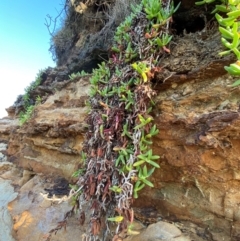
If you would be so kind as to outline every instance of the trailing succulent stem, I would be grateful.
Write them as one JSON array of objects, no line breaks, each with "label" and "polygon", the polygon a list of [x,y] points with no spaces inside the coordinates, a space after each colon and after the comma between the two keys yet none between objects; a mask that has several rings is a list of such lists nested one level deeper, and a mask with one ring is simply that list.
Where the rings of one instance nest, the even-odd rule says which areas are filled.
[{"label": "trailing succulent stem", "polygon": [[169,24],[172,15],[177,9],[170,0],[163,2],[156,0],[143,0],[140,5],[133,7],[133,13],[118,27],[114,38],[115,42],[112,48],[111,57],[107,63],[100,64],[98,68],[94,70],[90,81],[91,86],[89,103],[90,109],[87,119],[88,129],[83,148],[85,163],[85,173],[79,176],[78,185],[82,193],[77,197],[81,206],[87,200],[92,210],[88,235],[90,241],[100,234],[104,225],[109,232],[108,222],[113,221],[117,223],[116,238],[120,231],[126,230],[133,219],[133,213],[131,206],[134,198],[138,198],[140,190],[147,186],[154,187],[153,183],[149,179],[156,168],[159,168],[158,160],[159,156],[153,154],[151,147],[153,137],[159,133],[157,127],[153,122],[151,112],[154,105],[153,98],[156,93],[151,86],[151,81],[157,73],[161,71],[160,59],[163,55],[171,52],[167,45],[172,37],[169,32]]},{"label": "trailing succulent stem", "polygon": [[[215,16],[219,24],[219,31],[221,34],[221,39],[222,43],[227,50],[220,53],[218,53],[222,56],[232,53],[234,53],[237,59],[237,61],[229,66],[225,66],[225,70],[232,76],[240,76],[240,52],[239,48],[240,42],[240,0],[220,0],[221,4],[216,6],[212,13],[215,13]],[[215,2],[215,0],[204,0],[195,3],[198,5],[202,5],[202,4]],[[240,85],[240,80],[238,80],[231,86],[236,86]]]}]

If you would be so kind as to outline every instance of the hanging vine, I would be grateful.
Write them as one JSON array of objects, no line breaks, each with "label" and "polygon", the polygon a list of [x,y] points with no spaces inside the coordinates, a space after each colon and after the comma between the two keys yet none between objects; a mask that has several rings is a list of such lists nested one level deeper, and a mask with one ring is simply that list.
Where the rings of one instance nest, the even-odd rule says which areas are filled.
[{"label": "hanging vine", "polygon": [[84,173],[80,174],[75,193],[75,201],[80,207],[87,202],[91,210],[89,229],[85,236],[86,240],[96,240],[100,234],[104,225],[106,225],[106,230],[109,231],[108,224],[112,221],[117,223],[115,239],[133,220],[134,216],[131,206],[134,198],[138,198],[139,192],[146,186],[154,187],[149,178],[159,166],[157,162],[159,156],[153,154],[151,147],[153,137],[159,132],[150,114],[154,105],[153,98],[156,93],[151,86],[151,81],[157,72],[161,72],[160,59],[164,53],[168,54],[170,51],[167,46],[172,37],[169,33],[169,25],[172,15],[178,7],[174,8],[172,1],[142,0],[140,5],[132,7],[133,12],[117,29],[115,36],[110,60],[106,63],[102,63],[99,68],[94,70],[90,81],[91,85],[89,103],[90,110],[86,120],[88,127],[83,147],[83,157],[85,164]]}]

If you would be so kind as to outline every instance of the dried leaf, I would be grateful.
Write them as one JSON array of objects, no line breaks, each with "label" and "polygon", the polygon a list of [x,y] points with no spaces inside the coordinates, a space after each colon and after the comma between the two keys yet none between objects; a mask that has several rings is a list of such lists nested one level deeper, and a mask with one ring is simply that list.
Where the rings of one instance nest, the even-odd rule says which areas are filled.
[{"label": "dried leaf", "polygon": [[96,183],[94,182],[93,181],[90,185],[90,192],[89,193],[91,196],[95,194],[96,187]]},{"label": "dried leaf", "polygon": [[92,221],[92,227],[91,231],[94,236],[98,235],[100,232],[100,225],[101,227],[100,222],[97,218],[96,220]]},{"label": "dried leaf", "polygon": [[152,38],[152,37],[149,33],[145,33],[145,38],[148,39]]},{"label": "dried leaf", "polygon": [[81,226],[82,225],[83,225],[85,221],[85,213],[83,210],[80,214],[79,221]]}]

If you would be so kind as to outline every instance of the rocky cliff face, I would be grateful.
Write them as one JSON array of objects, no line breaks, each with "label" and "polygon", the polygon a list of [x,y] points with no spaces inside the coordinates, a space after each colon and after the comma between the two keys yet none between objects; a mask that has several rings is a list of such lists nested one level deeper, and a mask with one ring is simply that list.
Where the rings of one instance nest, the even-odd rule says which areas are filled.
[{"label": "rocky cliff face", "polygon": [[[154,119],[160,131],[158,135],[154,140],[153,148],[155,153],[161,156],[159,163],[161,168],[156,171],[151,180],[154,184],[154,188],[145,188],[133,205],[135,209],[135,216],[144,223],[157,221],[161,218],[174,222],[180,221],[189,227],[197,224],[202,230],[195,228],[194,240],[240,240],[240,211],[239,207],[240,173],[239,169],[240,157],[240,115],[239,110],[240,92],[239,87],[233,88],[229,85],[234,81],[225,73],[223,67],[231,61],[231,57],[223,59],[217,57],[221,47],[219,37],[214,26],[209,29],[206,25],[202,30],[179,36],[175,36],[171,49],[171,54],[166,56],[161,63],[163,70],[154,80],[154,87],[157,92],[155,100]],[[43,185],[41,190],[35,187],[41,182],[48,183],[47,175],[53,184],[60,176],[73,183],[72,173],[81,165],[79,157],[86,127],[84,122],[87,112],[85,101],[88,97],[89,81],[89,76],[68,81],[69,68],[65,66],[51,70],[47,73],[45,82],[34,91],[49,93],[44,97],[44,102],[36,107],[31,119],[24,126],[19,126],[18,121],[13,115],[18,112],[19,105],[9,108],[9,117],[0,120],[0,137],[2,150],[0,145],[0,163],[10,162],[1,171],[2,178],[11,179],[19,192],[18,199],[9,205],[11,212],[16,240],[34,240],[29,237],[24,239],[26,233],[32,233],[27,225],[21,227],[21,220],[25,220],[37,215],[33,210],[42,210],[43,214],[40,219],[46,217],[47,226],[42,223],[41,230],[35,237],[39,237],[53,228],[53,222],[60,222],[64,216],[60,210],[51,210],[51,202],[35,194],[45,189],[54,190],[51,185]],[[20,206],[20,200],[28,200],[27,206]],[[13,164],[25,170],[23,173],[16,170]],[[71,221],[69,225],[71,232],[76,232],[76,236],[81,234],[71,228]],[[8,202],[17,197],[14,191]],[[69,211],[71,206],[65,206],[64,211]],[[45,175],[41,179],[38,174]],[[60,190],[69,190],[66,187]],[[35,191],[31,193],[33,186]]]},{"label": "rocky cliff face", "polygon": [[34,117],[27,124],[16,130],[15,134],[9,140],[8,154],[18,162],[20,166],[35,172],[46,173],[50,174],[53,173],[63,176],[69,180],[80,162],[79,157],[84,130],[84,118],[86,114],[85,101],[87,97],[87,92],[89,87],[87,79],[75,82],[69,81],[66,83],[61,83],[61,88],[53,94],[49,96],[43,104],[36,107],[33,114]]},{"label": "rocky cliff face", "polygon": [[[239,192],[238,166],[239,160],[239,88],[228,87],[232,82],[231,78],[223,74],[221,70],[222,60],[216,60],[205,63],[206,59],[200,62],[196,61],[202,55],[200,48],[194,45],[199,51],[200,55],[196,56],[187,53],[186,48],[183,53],[179,42],[177,49],[181,54],[181,58],[170,58],[172,65],[176,61],[181,67],[185,66],[187,60],[195,67],[186,74],[171,77],[161,84],[157,83],[158,95],[156,99],[155,120],[160,132],[154,143],[154,149],[161,157],[160,162],[161,168],[154,173],[154,189],[148,189],[135,203],[138,207],[147,206],[155,206],[163,217],[174,220],[182,219],[205,225],[210,228],[214,240],[239,240],[238,200]],[[192,46],[186,38],[180,41]]]}]

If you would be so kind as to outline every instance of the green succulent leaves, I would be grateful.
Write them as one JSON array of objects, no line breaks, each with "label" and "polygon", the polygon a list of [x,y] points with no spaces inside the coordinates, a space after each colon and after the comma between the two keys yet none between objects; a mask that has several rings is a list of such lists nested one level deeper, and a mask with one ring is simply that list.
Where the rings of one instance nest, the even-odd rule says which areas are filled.
[{"label": "green succulent leaves", "polygon": [[74,80],[74,79],[83,77],[88,75],[88,73],[87,73],[83,70],[80,72],[73,73],[69,75],[70,80]]},{"label": "green succulent leaves", "polygon": [[[221,34],[221,41],[224,46],[227,50],[220,52],[220,57],[232,53],[234,53],[237,59],[236,63],[230,64],[230,66],[224,66],[225,70],[232,76],[240,76],[240,70],[239,66],[240,60],[240,53],[239,49],[240,41],[240,18],[239,20],[240,14],[240,0],[229,0],[227,1],[221,0],[222,4],[220,5],[216,5],[214,11],[211,13],[215,13],[215,16],[219,24],[219,31]],[[201,5],[207,3],[211,3],[216,0],[202,0],[204,1],[196,2],[196,5]],[[232,86],[234,87],[239,85],[240,81],[238,79]]]},{"label": "green succulent leaves", "polygon": [[154,155],[153,156],[152,151],[151,149],[146,152],[146,153],[138,155],[137,158],[138,156],[139,161],[136,162],[132,165],[135,166],[139,166],[145,163],[147,163],[157,168],[161,167],[153,160],[158,160],[160,157],[156,155]]},{"label": "green succulent leaves", "polygon": [[204,1],[195,2],[196,5],[202,5],[207,3],[211,3],[215,1],[216,0],[202,0]]},{"label": "green succulent leaves", "polygon": [[[166,47],[173,37],[169,35],[169,23],[173,14],[179,6],[174,8],[173,1],[169,1],[168,5],[162,4],[161,0],[142,0],[141,4],[133,8],[133,11],[117,29],[114,38],[114,44],[111,49],[109,61],[101,64],[94,70],[90,80],[91,86],[90,90],[89,111],[87,122],[89,128],[87,134],[88,138],[83,145],[83,151],[87,153],[85,168],[86,172],[79,180],[83,193],[83,197],[91,202],[93,211],[99,214],[98,219],[106,214],[106,203],[111,208],[104,220],[116,222],[120,230],[131,222],[134,214],[130,211],[133,198],[138,198],[139,193],[145,186],[154,187],[151,177],[156,169],[160,167],[158,160],[160,156],[154,154],[152,149],[153,139],[159,132],[151,114],[154,105],[153,98],[156,93],[152,88],[152,80],[158,72],[162,71],[158,58],[171,51]],[[99,231],[97,227],[92,233],[98,235]],[[117,216],[112,215],[116,210]],[[145,20],[142,25],[141,19]],[[142,35],[139,37],[139,30]]]},{"label": "green succulent leaves", "polygon": [[42,77],[41,77],[44,71],[45,70],[39,70],[39,71],[35,79],[35,81],[32,81],[29,86],[25,88],[25,94],[22,96],[24,104],[23,105],[24,111],[21,111],[19,117],[20,125],[22,125],[30,119],[34,110],[37,105],[41,104],[42,100],[41,96],[37,96],[34,101],[32,98],[32,102],[34,102],[34,104],[31,103],[31,92],[35,90],[41,83],[42,81]]},{"label": "green succulent leaves", "polygon": [[226,66],[224,67],[227,72],[228,70],[228,73],[234,76],[239,76],[240,74],[240,61],[235,62],[237,63],[231,64],[229,65],[231,66]]},{"label": "green succulent leaves", "polygon": [[166,33],[167,34],[163,34],[160,39],[158,36],[156,39],[155,38],[153,42],[149,40],[150,42],[151,43],[152,43],[159,46],[160,47],[162,47],[166,45],[171,41],[172,37],[173,36],[171,36]]},{"label": "green succulent leaves", "polygon": [[140,113],[138,116],[138,121],[139,119],[140,124],[135,126],[134,129],[139,129],[143,127],[149,123],[154,119],[150,116],[146,118],[144,118]]},{"label": "green succulent leaves", "polygon": [[176,8],[174,8],[173,3],[172,1],[169,10],[167,10],[162,7],[162,3],[161,0],[143,0],[144,11],[145,11],[149,20],[156,20],[156,23],[166,23],[166,20],[170,18],[174,12],[176,12],[180,5],[180,3],[178,4]]},{"label": "green succulent leaves", "polygon": [[148,81],[148,79],[147,75],[150,70],[149,66],[148,68],[146,64],[147,63],[141,62],[136,62],[131,65],[133,69],[135,69],[139,75],[141,75],[142,78],[144,83]]}]

